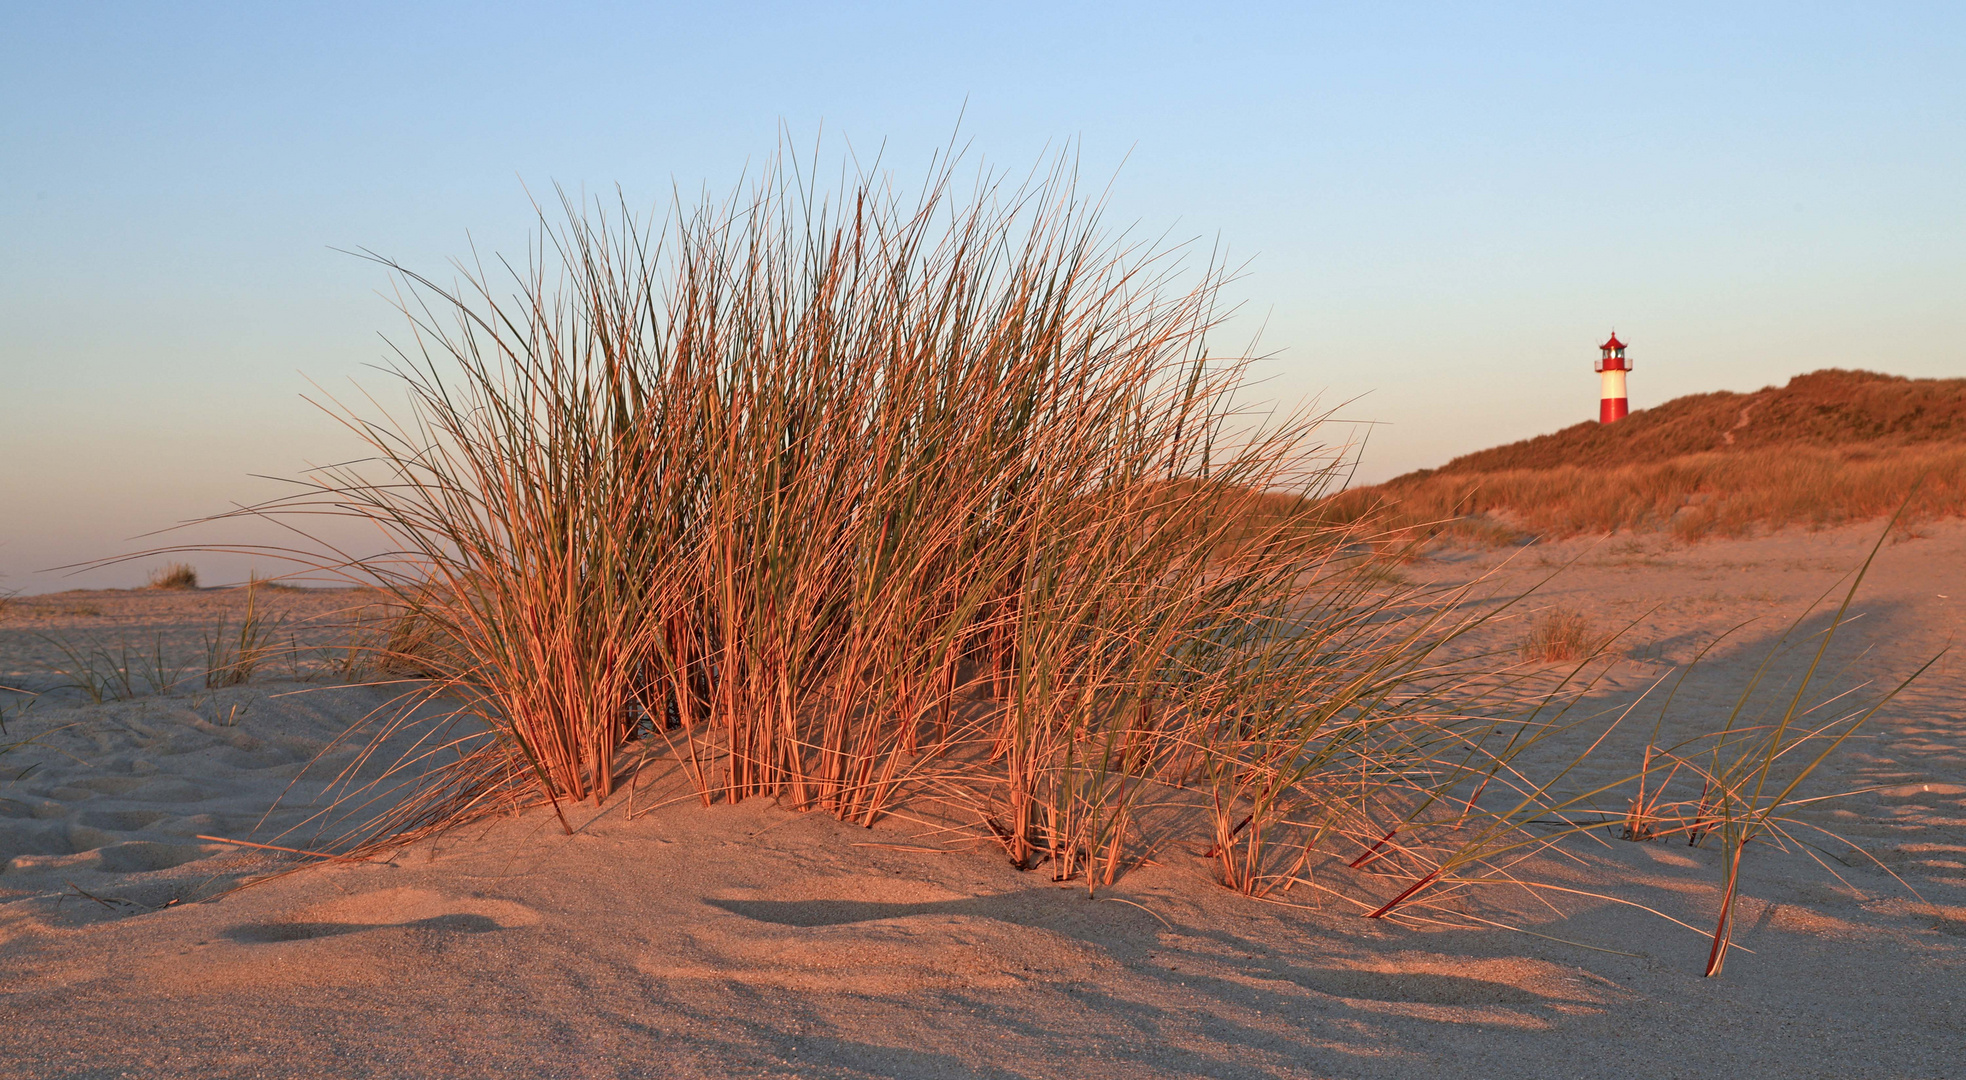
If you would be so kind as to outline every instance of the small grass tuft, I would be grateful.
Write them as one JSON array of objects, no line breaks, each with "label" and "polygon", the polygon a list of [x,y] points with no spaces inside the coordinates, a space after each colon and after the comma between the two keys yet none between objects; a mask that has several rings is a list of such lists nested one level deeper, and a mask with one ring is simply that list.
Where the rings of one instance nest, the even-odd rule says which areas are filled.
[{"label": "small grass tuft", "polygon": [[148,588],[159,589],[189,590],[198,588],[198,578],[196,569],[187,563],[174,562],[152,571],[148,577]]},{"label": "small grass tuft", "polygon": [[95,704],[111,701],[128,700],[154,693],[167,693],[185,678],[185,666],[166,660],[162,636],[158,635],[149,648],[132,649],[126,641],[111,646],[92,639],[81,644],[41,634],[41,638],[62,654],[63,662],[49,664],[50,669],[65,679],[64,688],[77,690]]},{"label": "small grass tuft", "polygon": [[1609,636],[1600,632],[1588,617],[1573,608],[1559,606],[1548,610],[1533,628],[1521,647],[1523,657],[1532,662],[1573,662],[1595,655],[1608,644]]},{"label": "small grass tuft", "polygon": [[207,658],[205,684],[208,689],[241,685],[250,681],[261,663],[273,657],[278,650],[276,638],[281,622],[269,622],[259,610],[257,595],[259,583],[253,580],[247,587],[245,612],[236,628],[228,632],[226,620],[221,616],[213,632],[205,638]]}]

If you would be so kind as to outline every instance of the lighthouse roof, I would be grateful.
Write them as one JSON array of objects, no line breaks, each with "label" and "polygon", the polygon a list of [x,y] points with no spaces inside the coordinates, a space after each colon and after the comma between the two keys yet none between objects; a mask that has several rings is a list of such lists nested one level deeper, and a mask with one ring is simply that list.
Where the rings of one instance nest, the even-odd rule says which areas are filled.
[{"label": "lighthouse roof", "polygon": [[1609,338],[1600,348],[1605,349],[1621,349],[1626,347],[1624,343],[1618,339],[1614,331]]}]

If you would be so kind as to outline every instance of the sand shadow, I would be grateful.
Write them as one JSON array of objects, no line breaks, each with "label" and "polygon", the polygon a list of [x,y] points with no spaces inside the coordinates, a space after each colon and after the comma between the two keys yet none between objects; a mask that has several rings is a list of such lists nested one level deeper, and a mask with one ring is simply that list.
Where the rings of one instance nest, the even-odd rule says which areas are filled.
[{"label": "sand shadow", "polygon": [[277,922],[246,924],[228,929],[221,935],[235,942],[246,944],[263,944],[317,939],[391,928],[409,928],[450,933],[478,934],[492,932],[501,928],[496,920],[482,915],[458,913],[438,916],[401,923]]},{"label": "sand shadow", "polygon": [[[1601,1009],[1603,996],[1560,985],[1535,985],[1449,972],[1372,970],[1352,966],[1343,955],[1286,946],[1176,917],[1171,921],[1043,888],[974,898],[908,903],[829,898],[789,901],[713,899],[706,902],[718,910],[773,926],[817,930],[914,917],[972,916],[1057,932],[1089,943],[1126,971],[1117,985],[1108,977],[1044,977],[1017,991],[959,984],[912,991],[909,1000],[928,999],[949,1023],[1007,1042],[1057,1043],[1100,1031],[1084,1048],[1109,1070],[1244,1080],[1275,1077],[1280,1067],[1344,1076],[1351,1042],[1368,1058],[1423,1037],[1426,1030],[1455,1033],[1461,1040],[1507,1038],[1525,1028],[1551,1029],[1579,1010]],[[745,1034],[725,1044],[734,1053],[761,1047],[812,1068],[812,1075],[855,1075],[897,1080],[922,1076],[1019,1077],[1015,1063],[981,1062],[938,1045],[899,1047],[866,1042],[803,994],[778,988],[747,986],[741,992],[772,1004],[769,1016],[738,1021]],[[707,1025],[730,1016],[682,1007]],[[892,999],[887,991],[850,995],[866,1002]],[[1263,1047],[1255,1057],[1238,1056],[1235,1047]],[[1042,939],[1025,941],[1034,954],[1048,948]],[[1279,1023],[1297,1034],[1279,1040]],[[1446,1007],[1455,1013],[1411,1012]]]},{"label": "sand shadow", "polygon": [[[827,899],[791,901],[711,899],[709,905],[754,921],[800,928],[832,927],[918,916],[974,916],[1022,926],[1043,926],[1094,944],[1140,971],[1161,926],[1142,922],[1138,935],[1105,919],[1096,931],[1076,933],[1060,916],[1067,913],[1043,896],[1009,893],[983,897],[912,903]],[[1167,925],[1167,929],[1189,936],[1216,941],[1239,960],[1233,964],[1244,977],[1287,983],[1330,997],[1384,1002],[1450,1005],[1537,1005],[1546,1002],[1546,996],[1511,984],[1465,976],[1430,973],[1395,973],[1304,965],[1242,938],[1207,929]],[[1163,978],[1170,972],[1154,971]]]},{"label": "sand shadow", "polygon": [[968,915],[1020,923],[1025,921],[1007,917],[1009,908],[996,897],[979,897],[955,900],[912,903],[896,903],[830,899],[788,901],[709,899],[707,903],[722,910],[759,922],[803,928],[837,926],[922,915]]}]

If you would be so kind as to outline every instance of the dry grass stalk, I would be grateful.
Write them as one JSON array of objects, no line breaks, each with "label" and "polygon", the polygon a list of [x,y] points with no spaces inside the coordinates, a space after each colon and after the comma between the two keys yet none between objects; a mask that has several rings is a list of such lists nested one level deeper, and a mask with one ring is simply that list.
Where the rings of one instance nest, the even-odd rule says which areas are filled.
[{"label": "dry grass stalk", "polygon": [[1664,795],[1677,774],[1680,762],[1673,762],[1664,777],[1648,790],[1648,785],[1652,785],[1655,757],[1663,758],[1657,745],[1648,743],[1643,754],[1636,792],[1629,802],[1618,837],[1626,841],[1641,842],[1660,838],[1677,830],[1670,822],[1671,812],[1664,804]]}]

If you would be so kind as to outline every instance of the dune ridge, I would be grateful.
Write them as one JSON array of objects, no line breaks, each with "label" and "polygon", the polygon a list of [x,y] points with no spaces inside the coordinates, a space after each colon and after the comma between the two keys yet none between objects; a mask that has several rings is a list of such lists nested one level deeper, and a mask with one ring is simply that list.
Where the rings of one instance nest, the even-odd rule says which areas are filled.
[{"label": "dune ridge", "polygon": [[1335,495],[1325,502],[1328,514],[1394,531],[1418,531],[1500,540],[1529,534],[1556,537],[1621,531],[1666,531],[1683,538],[1738,536],[1794,525],[1817,528],[1887,516],[1904,506],[1908,524],[1966,515],[1966,379],[1917,379],[1828,368],[1749,394],[1722,392],[1678,398],[1606,426],[1590,421],[1534,438],[1457,457],[1444,465]]}]

